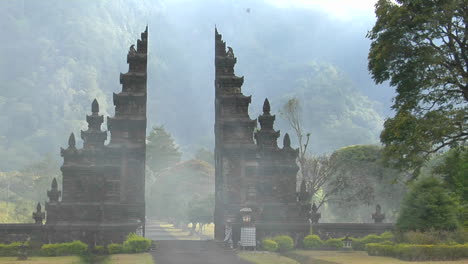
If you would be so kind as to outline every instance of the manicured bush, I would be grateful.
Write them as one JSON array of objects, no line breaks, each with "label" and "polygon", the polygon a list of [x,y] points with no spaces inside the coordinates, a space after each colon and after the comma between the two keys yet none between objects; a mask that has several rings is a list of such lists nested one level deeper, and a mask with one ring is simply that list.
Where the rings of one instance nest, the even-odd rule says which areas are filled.
[{"label": "manicured bush", "polygon": [[306,249],[318,249],[322,247],[323,245],[323,243],[319,236],[315,235],[309,235],[304,238],[303,242]]},{"label": "manicured bush", "polygon": [[468,244],[463,244],[449,245],[445,244],[439,245],[422,245],[400,244],[395,244],[371,243],[366,245],[366,249],[369,255],[374,256],[381,256],[394,257],[402,260],[413,261],[440,260],[454,260],[468,257]]},{"label": "manicured bush", "polygon": [[466,232],[460,228],[460,229],[453,231],[434,230],[430,230],[425,232],[415,231],[411,231],[398,233],[397,238],[397,242],[405,244],[446,244],[455,243],[462,244],[468,242],[468,232]]},{"label": "manicured bush", "polygon": [[13,242],[15,243],[5,244],[0,244],[0,256],[17,256],[18,254],[19,246],[23,243],[17,242]]},{"label": "manicured bush", "polygon": [[138,253],[145,252],[149,250],[151,246],[151,240],[137,235],[133,233],[132,233],[128,235],[126,240],[123,244],[123,246],[124,252],[129,253]]},{"label": "manicured bush", "polygon": [[49,256],[56,256],[77,255],[84,255],[88,250],[88,245],[80,241],[75,241],[66,243],[48,244],[43,244],[40,251],[42,255]]},{"label": "manicured bush", "polygon": [[374,234],[368,235],[362,238],[352,238],[352,246],[354,250],[365,250],[365,248],[366,244],[373,243],[378,243],[386,241],[391,241],[394,239],[394,235],[390,232],[385,232],[380,235],[376,235]]},{"label": "manicured bush", "polygon": [[342,249],[343,247],[343,238],[338,238],[336,239],[332,238],[325,241],[324,240],[324,244],[323,248],[326,249],[333,250]]},{"label": "manicured bush", "polygon": [[122,244],[118,244],[115,243],[107,245],[107,252],[110,254],[119,254],[124,253],[123,245]]},{"label": "manicured bush", "polygon": [[278,244],[278,250],[281,252],[292,250],[294,247],[294,242],[292,238],[286,235],[281,235],[283,236],[277,236],[272,239],[273,240]]},{"label": "manicured bush", "polygon": [[97,255],[104,255],[108,254],[107,248],[106,247],[101,245],[98,245],[93,248],[93,253]]},{"label": "manicured bush", "polygon": [[273,240],[269,239],[265,239],[262,241],[262,245],[263,249],[264,249],[271,252],[276,252],[278,249],[278,243]]}]

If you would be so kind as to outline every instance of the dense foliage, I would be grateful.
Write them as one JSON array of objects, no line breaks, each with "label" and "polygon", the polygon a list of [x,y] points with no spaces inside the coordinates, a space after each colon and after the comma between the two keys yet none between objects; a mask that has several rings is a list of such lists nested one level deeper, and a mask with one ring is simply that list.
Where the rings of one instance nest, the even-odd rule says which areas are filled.
[{"label": "dense foliage", "polygon": [[84,255],[88,250],[88,245],[80,241],[74,241],[72,242],[64,243],[48,244],[43,244],[40,250],[41,254],[45,256],[56,256],[77,255]]},{"label": "dense foliage", "polygon": [[304,248],[309,249],[318,249],[322,247],[323,243],[319,236],[315,235],[309,235],[305,237],[303,241]]},{"label": "dense foliage", "polygon": [[458,223],[456,215],[456,204],[449,196],[440,180],[433,178],[424,178],[414,183],[414,184],[406,195],[402,203],[402,207],[396,225],[399,230],[404,231],[408,231],[412,230],[427,231],[431,229],[440,230],[454,230],[458,227]]},{"label": "dense foliage", "polygon": [[367,222],[371,220],[371,215],[375,210],[376,204],[380,204],[386,215],[385,222],[390,222],[395,221],[397,213],[400,207],[401,200],[406,190],[406,185],[400,180],[406,178],[403,174],[394,169],[385,167],[381,160],[382,154],[382,148],[374,145],[353,145],[336,150],[331,156],[329,164],[333,167],[327,183],[323,187],[323,195],[328,197],[328,202],[326,208],[322,211],[329,221],[344,222]]},{"label": "dense foliage", "polygon": [[19,249],[22,244],[23,243],[17,242],[13,242],[15,243],[5,244],[0,244],[0,256],[4,257],[5,256],[17,256],[18,254]]},{"label": "dense foliage", "polygon": [[123,244],[123,249],[125,253],[139,253],[148,251],[150,249],[152,241],[149,239],[139,236],[134,233],[130,233],[127,237]]},{"label": "dense foliage", "polygon": [[372,243],[366,245],[366,250],[370,256],[381,256],[394,257],[402,260],[411,261],[424,261],[429,260],[433,261],[442,260],[455,260],[468,257],[468,244],[442,245],[418,245],[406,244],[376,243]]},{"label": "dense foliage", "polygon": [[271,240],[275,241],[277,243],[278,247],[278,251],[283,252],[288,251],[294,249],[294,243],[293,239],[289,236],[285,235],[282,235],[274,237]]},{"label": "dense foliage", "polygon": [[386,121],[380,139],[385,145],[385,155],[388,162],[396,167],[414,169],[416,178],[423,163],[428,160],[431,154],[448,147],[464,144],[468,138],[468,120],[466,116],[468,109],[468,67],[466,25],[468,12],[465,0],[429,1],[409,0],[379,0],[376,5],[377,21],[368,35],[372,42],[369,54],[369,69],[375,81],[379,83],[389,80],[391,85],[395,87],[397,94],[392,108],[396,111],[396,115]]},{"label": "dense foliage", "polygon": [[163,126],[157,126],[152,129],[147,138],[146,157],[148,167],[150,168],[153,173],[158,173],[164,169],[168,168],[174,165],[180,161],[182,153],[181,153],[176,145],[174,140],[169,133],[165,130]]},{"label": "dense foliage", "polygon": [[267,251],[274,252],[276,252],[278,249],[278,243],[276,241],[269,239],[264,239],[262,242],[262,248]]}]

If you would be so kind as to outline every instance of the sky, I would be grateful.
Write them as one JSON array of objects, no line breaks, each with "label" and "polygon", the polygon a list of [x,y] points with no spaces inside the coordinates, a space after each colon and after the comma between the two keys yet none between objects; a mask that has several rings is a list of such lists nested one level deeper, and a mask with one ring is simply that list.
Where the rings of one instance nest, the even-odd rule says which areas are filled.
[{"label": "sky", "polygon": [[374,12],[374,6],[377,0],[263,0],[266,2],[275,6],[283,8],[306,8],[318,10],[328,14],[332,17],[343,20],[347,20],[352,19],[358,17],[375,17]]}]

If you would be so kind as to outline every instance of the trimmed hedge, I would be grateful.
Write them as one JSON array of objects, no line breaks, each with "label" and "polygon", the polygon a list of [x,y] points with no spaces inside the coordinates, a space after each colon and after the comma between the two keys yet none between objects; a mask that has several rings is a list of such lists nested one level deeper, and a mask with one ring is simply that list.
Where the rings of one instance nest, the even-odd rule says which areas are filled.
[{"label": "trimmed hedge", "polygon": [[121,244],[114,243],[107,245],[107,250],[109,254],[119,254],[124,253],[123,245]]},{"label": "trimmed hedge", "polygon": [[126,240],[123,244],[123,249],[125,253],[138,253],[145,252],[149,250],[151,246],[151,240],[137,235],[133,233],[132,233],[128,235]]},{"label": "trimmed hedge", "polygon": [[379,243],[387,241],[391,241],[394,239],[394,235],[390,232],[386,232],[379,235],[372,234],[361,238],[351,238],[353,242],[352,241],[352,246],[354,250],[365,250],[365,248],[366,244],[373,243]]},{"label": "trimmed hedge", "polygon": [[271,252],[276,252],[278,249],[278,243],[273,240],[269,239],[265,239],[262,241],[262,245],[263,249],[264,249]]},{"label": "trimmed hedge", "polygon": [[19,246],[23,244],[20,242],[13,242],[15,243],[7,244],[0,244],[0,256],[18,256]]},{"label": "trimmed hedge", "polygon": [[42,255],[49,256],[57,256],[78,255],[83,255],[88,252],[88,245],[80,241],[75,241],[67,243],[47,244],[42,245],[40,252]]},{"label": "trimmed hedge", "polygon": [[366,245],[366,250],[370,256],[384,256],[397,258],[403,260],[410,261],[443,260],[455,260],[468,257],[468,244],[448,245],[444,244],[440,245],[424,245],[402,244],[371,243]]},{"label": "trimmed hedge", "polygon": [[281,236],[277,236],[271,239],[274,241],[278,244],[278,250],[281,252],[292,250],[294,247],[294,243],[293,239],[290,236],[284,235]]},{"label": "trimmed hedge", "polygon": [[324,246],[323,246],[325,249],[334,250],[342,249],[343,247],[343,243],[342,238],[332,238],[325,241],[324,242]]},{"label": "trimmed hedge", "polygon": [[107,255],[108,253],[107,249],[106,247],[101,245],[98,245],[93,248],[93,253],[97,255]]},{"label": "trimmed hedge", "polygon": [[305,237],[303,241],[304,247],[307,249],[318,249],[322,247],[323,245],[323,243],[319,236],[315,235],[309,235]]}]

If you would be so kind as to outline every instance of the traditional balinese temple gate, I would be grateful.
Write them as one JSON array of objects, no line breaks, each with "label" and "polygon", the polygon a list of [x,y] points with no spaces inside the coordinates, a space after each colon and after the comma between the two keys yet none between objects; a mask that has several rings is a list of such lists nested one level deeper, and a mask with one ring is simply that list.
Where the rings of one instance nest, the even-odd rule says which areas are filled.
[{"label": "traditional balinese temple gate", "polygon": [[258,117],[260,129],[254,132],[257,127],[257,120],[251,120],[247,111],[252,97],[243,95],[241,89],[244,79],[235,75],[234,66],[237,60],[231,47],[227,47],[220,34],[215,28],[215,195],[215,239],[224,240],[227,226],[232,227],[232,237],[235,245],[240,238],[240,228],[242,224],[241,209],[249,207],[252,211],[252,221],[255,221],[257,239],[267,235],[282,234],[288,234],[298,240],[309,233],[309,217],[310,205],[306,198],[302,202],[297,197],[307,197],[296,193],[296,176],[299,168],[296,163],[298,151],[290,147],[290,139],[287,133],[283,139],[283,148],[278,147],[277,142],[280,132],[274,130],[273,125],[276,117],[270,114],[270,105],[268,99],[264,101],[263,114]]},{"label": "traditional balinese temple gate", "polygon": [[70,135],[67,149],[60,150],[65,162],[61,168],[63,176],[62,191],[58,190],[57,182],[54,178],[51,189],[48,193],[49,201],[46,205],[47,217],[44,228],[47,242],[57,242],[79,240],[92,244],[100,244],[123,241],[129,233],[143,231],[145,219],[145,174],[146,144],[147,62],[148,28],[137,42],[137,47],[131,46],[127,56],[129,67],[128,73],[120,74],[121,92],[112,96],[115,107],[115,117],[107,117],[107,124],[111,139],[108,145],[104,145],[107,135],[107,131],[101,131],[101,126],[104,120],[103,116],[99,114],[99,105],[96,99],[92,103],[91,114],[86,117],[88,124],[88,130],[80,132],[83,143],[83,149],[77,149],[74,133]]}]

